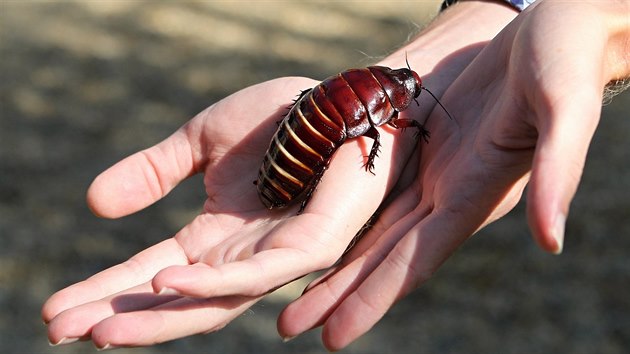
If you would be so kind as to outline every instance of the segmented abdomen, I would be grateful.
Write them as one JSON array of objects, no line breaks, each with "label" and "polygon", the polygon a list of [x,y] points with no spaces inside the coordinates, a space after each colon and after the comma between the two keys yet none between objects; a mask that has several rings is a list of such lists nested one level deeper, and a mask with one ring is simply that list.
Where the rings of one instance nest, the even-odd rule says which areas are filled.
[{"label": "segmented abdomen", "polygon": [[264,205],[268,208],[283,207],[305,191],[309,191],[320,178],[335,151],[346,140],[345,122],[335,106],[325,95],[325,86],[321,84],[303,94],[296,102],[278,128],[264,157],[259,173],[257,186],[260,197]]},{"label": "segmented abdomen", "polygon": [[[284,206],[304,193],[306,202],[302,203],[303,208],[338,147],[347,139],[364,135],[369,130],[386,123],[390,121],[396,112],[389,98],[389,92],[398,90],[407,95],[413,95],[413,91],[409,93],[393,73],[392,69],[383,66],[348,70],[327,79],[301,96],[281,123],[271,142],[260,169],[257,183],[260,199],[268,209]],[[405,78],[414,78],[408,73],[401,73]],[[370,137],[375,138],[373,132]]]}]

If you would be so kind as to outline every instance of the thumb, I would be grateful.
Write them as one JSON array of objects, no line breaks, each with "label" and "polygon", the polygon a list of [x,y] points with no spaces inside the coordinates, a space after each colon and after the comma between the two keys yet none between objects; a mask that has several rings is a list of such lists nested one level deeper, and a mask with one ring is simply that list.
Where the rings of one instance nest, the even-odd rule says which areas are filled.
[{"label": "thumb", "polygon": [[96,177],[87,192],[87,203],[93,213],[101,217],[112,218],[124,216],[142,209],[163,197],[182,180],[195,173],[195,158],[187,136],[185,126],[165,140],[154,146],[125,158]]},{"label": "thumb", "polygon": [[529,224],[535,239],[541,248],[555,254],[561,253],[564,241],[565,224],[571,202],[576,192],[583,170],[589,145],[599,121],[601,111],[602,93],[594,89],[599,85],[584,85],[573,93],[558,101],[554,102],[547,114],[538,115],[538,130],[539,136],[533,160],[532,171],[528,193],[527,211]]}]

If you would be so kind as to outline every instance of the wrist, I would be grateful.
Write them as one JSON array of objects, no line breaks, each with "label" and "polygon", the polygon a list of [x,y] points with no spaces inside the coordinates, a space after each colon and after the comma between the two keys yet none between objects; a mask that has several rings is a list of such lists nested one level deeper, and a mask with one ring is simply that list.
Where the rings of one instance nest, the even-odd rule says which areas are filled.
[{"label": "wrist", "polygon": [[568,4],[563,0],[541,0],[539,11],[555,14],[563,14],[577,19],[575,25],[584,26],[589,29],[588,33],[590,37],[587,42],[593,44],[598,42],[602,45],[595,50],[595,46],[589,49],[601,54],[602,80],[601,84],[604,85],[612,81],[619,80],[630,77],[630,16],[630,0],[609,0],[605,1],[599,0],[582,1],[575,4]]},{"label": "wrist", "polygon": [[408,43],[381,61],[379,64],[392,67],[405,67],[405,56],[407,56],[412,68],[420,74],[431,72],[437,66],[446,59],[460,59],[456,61],[465,67],[470,61],[482,48],[488,42],[510,22],[519,12],[497,0],[489,1],[462,1],[448,11],[440,14],[426,27]]},{"label": "wrist", "polygon": [[[412,70],[416,71],[423,80],[423,84],[439,97],[483,48],[491,40],[511,21],[515,18],[518,12],[509,6],[499,1],[464,1],[437,16],[434,20],[408,43],[377,64],[395,68],[406,67],[406,57]],[[430,99],[420,105],[429,111],[435,103]],[[416,113],[429,113],[425,111]]]}]

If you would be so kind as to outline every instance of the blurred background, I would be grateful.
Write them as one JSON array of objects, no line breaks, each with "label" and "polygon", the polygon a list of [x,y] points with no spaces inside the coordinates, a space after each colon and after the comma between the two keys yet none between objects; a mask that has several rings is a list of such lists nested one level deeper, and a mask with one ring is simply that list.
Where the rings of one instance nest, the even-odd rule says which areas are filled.
[{"label": "blurred background", "polygon": [[[204,199],[200,177],[192,178],[151,208],[120,220],[104,220],[94,217],[85,206],[84,194],[92,179],[102,170],[127,155],[160,141],[198,112],[228,94],[252,84],[280,76],[303,75],[321,79],[346,68],[368,65],[398,46],[436,13],[440,1],[307,2],[301,1],[229,2],[51,1],[0,1],[0,353],[81,353],[95,351],[90,342],[52,348],[47,343],[46,330],[40,318],[40,307],[51,293],[119,262],[174,233],[200,211]],[[584,176],[569,218],[564,253],[560,256],[545,255],[531,241],[521,202],[511,214],[472,237],[438,272],[433,279],[395,306],[375,328],[343,351],[349,353],[469,353],[473,352],[528,353],[621,353],[630,348],[630,124],[630,96],[628,91],[603,108],[603,118],[592,145]],[[283,344],[276,332],[275,319],[285,304],[300,293],[305,283],[298,283],[273,293],[218,333],[190,337],[148,348],[122,349],[117,353],[322,352],[318,329]]]}]

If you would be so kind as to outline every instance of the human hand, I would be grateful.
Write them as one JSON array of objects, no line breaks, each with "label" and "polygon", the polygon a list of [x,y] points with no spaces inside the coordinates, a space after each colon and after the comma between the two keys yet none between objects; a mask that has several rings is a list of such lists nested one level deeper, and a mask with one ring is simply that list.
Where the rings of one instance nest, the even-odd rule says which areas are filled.
[{"label": "human hand", "polygon": [[604,85],[610,80],[630,76],[628,49],[630,27],[627,21],[630,6],[628,2],[584,2],[567,4],[560,1],[541,1],[521,14],[484,49],[448,89],[441,100],[456,120],[449,121],[438,107],[427,124],[432,134],[429,144],[421,147],[410,161],[392,199],[374,226],[344,258],[340,264],[310,285],[302,296],[286,308],[279,318],[278,328],[283,337],[293,337],[315,326],[323,326],[323,342],[330,350],[342,348],[370,329],[394,303],[422,284],[465,240],[481,228],[506,214],[516,204],[528,182],[528,217],[533,236],[543,249],[556,253],[561,251],[566,217],[580,178],[589,144],[599,119]]},{"label": "human hand", "polygon": [[[317,82],[304,78],[283,78],[250,87],[232,95],[205,110],[164,141],[155,146],[126,158],[97,177],[88,191],[88,205],[98,215],[111,218],[124,216],[148,206],[163,197],[184,178],[202,172],[207,199],[200,214],[173,237],[143,251],[126,261],[56,293],[47,301],[42,310],[51,343],[58,344],[90,338],[98,348],[148,345],[180,337],[219,329],[273,289],[311,272],[331,266],[340,256],[356,232],[378,206],[397,177],[395,170],[400,172],[413,144],[413,135],[395,131],[381,136],[382,148],[392,152],[376,160],[376,176],[365,172],[362,166],[369,144],[361,139],[354,139],[340,148],[312,199],[302,214],[296,216],[297,206],[279,211],[268,211],[261,203],[253,183],[274,130],[291,102],[301,90],[314,86]],[[407,154],[392,149],[398,138],[408,141]]]}]

